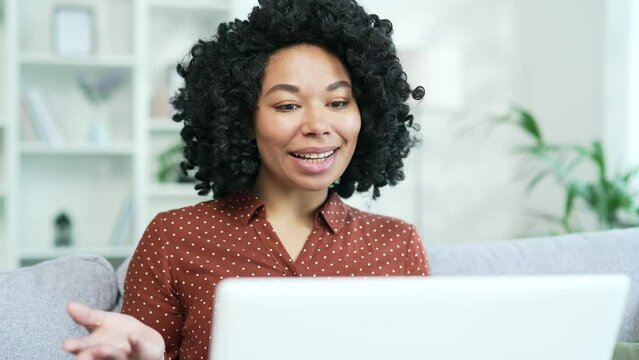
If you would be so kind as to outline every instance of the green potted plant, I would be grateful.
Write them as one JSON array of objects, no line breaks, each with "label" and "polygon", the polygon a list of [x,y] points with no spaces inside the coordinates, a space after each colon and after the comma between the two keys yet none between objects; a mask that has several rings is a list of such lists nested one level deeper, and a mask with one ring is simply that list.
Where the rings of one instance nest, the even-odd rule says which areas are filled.
[{"label": "green potted plant", "polygon": [[[639,166],[635,166],[627,170],[610,176],[601,140],[594,140],[589,146],[553,144],[546,142],[536,119],[529,111],[514,105],[507,114],[493,118],[496,123],[515,125],[531,138],[533,144],[516,147],[515,151],[532,159],[540,165],[530,175],[526,191],[530,192],[544,179],[551,178],[563,187],[565,194],[563,213],[559,216],[547,216],[546,218],[559,225],[563,232],[569,233],[581,230],[575,220],[575,208],[578,203],[585,205],[584,209],[594,215],[599,229],[606,229],[639,226],[639,195],[635,187]],[[596,174],[595,179],[584,179],[576,175],[575,168],[584,164],[593,168]]]},{"label": "green potted plant", "polygon": [[173,182],[186,183],[196,181],[191,175],[184,172],[180,165],[182,158],[183,144],[180,142],[169,147],[158,155],[159,166],[156,175],[156,180],[161,183]]}]

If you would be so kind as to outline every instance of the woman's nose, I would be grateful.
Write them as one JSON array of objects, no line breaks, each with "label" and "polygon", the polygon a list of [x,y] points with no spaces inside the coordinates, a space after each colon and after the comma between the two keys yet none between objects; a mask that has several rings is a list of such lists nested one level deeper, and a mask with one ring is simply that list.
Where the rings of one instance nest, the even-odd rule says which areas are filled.
[{"label": "woman's nose", "polygon": [[307,108],[307,110],[304,114],[302,129],[303,134],[307,136],[319,136],[326,135],[330,134],[331,130],[329,119],[330,115],[329,112],[325,111],[324,107],[310,107],[312,108]]}]

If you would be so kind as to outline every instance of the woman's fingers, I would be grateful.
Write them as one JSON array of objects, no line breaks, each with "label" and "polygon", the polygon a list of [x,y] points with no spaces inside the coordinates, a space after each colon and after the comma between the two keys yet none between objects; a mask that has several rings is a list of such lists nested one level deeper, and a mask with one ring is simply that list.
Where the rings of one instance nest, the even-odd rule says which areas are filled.
[{"label": "woman's fingers", "polygon": [[95,352],[97,359],[104,360],[126,360],[127,356],[125,352],[113,346],[106,344],[102,344],[97,348]]},{"label": "woman's fingers", "polygon": [[67,304],[67,310],[72,319],[77,323],[86,327],[90,331],[92,331],[100,325],[104,319],[105,313],[104,311],[92,309],[82,304],[75,302],[71,302]]},{"label": "woman's fingers", "polygon": [[86,350],[76,354],[75,359],[76,360],[94,360],[95,358],[91,352],[91,350]]},{"label": "woman's fingers", "polygon": [[140,341],[137,337],[133,335],[129,335],[128,338],[131,348],[131,352],[134,358],[139,357],[141,357],[141,353],[142,351],[140,343]]},{"label": "woman's fingers", "polygon": [[72,353],[76,353],[82,350],[88,346],[88,345],[84,339],[85,338],[75,338],[71,339],[68,339],[63,341],[62,347],[63,351]]},{"label": "woman's fingers", "polygon": [[142,341],[138,336],[134,335],[129,335],[128,338],[131,349],[131,359],[163,359],[164,350],[163,346],[156,346],[160,344],[151,343],[147,341],[144,345]]},{"label": "woman's fingers", "polygon": [[128,359],[127,354],[122,350],[110,345],[106,344],[103,344],[87,349],[77,354],[75,360],[124,360]]},{"label": "woman's fingers", "polygon": [[107,312],[93,309],[78,303],[67,303],[67,310],[72,319],[77,323],[85,327],[91,332],[88,336],[65,340],[62,344],[62,350],[74,354],[78,360],[102,359],[161,359],[164,352],[164,341],[158,332],[132,317],[123,314]]}]

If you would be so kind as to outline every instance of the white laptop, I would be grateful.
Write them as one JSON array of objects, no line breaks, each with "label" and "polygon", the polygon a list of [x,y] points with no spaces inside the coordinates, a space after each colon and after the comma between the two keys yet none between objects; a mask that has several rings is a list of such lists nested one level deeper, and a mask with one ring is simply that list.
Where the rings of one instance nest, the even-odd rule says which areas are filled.
[{"label": "white laptop", "polygon": [[250,278],[228,279],[221,282],[216,291],[215,315],[210,356],[212,360],[320,360],[362,359],[371,360],[408,359],[453,360],[610,360],[616,339],[630,283],[625,275],[574,276],[379,278]]}]

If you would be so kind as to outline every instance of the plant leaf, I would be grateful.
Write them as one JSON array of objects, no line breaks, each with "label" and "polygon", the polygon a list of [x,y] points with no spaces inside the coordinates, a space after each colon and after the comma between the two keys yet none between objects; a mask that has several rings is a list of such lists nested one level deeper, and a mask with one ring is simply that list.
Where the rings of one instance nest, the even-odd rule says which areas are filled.
[{"label": "plant leaf", "polygon": [[526,187],[526,193],[530,193],[544,178],[550,174],[551,174],[551,170],[550,169],[546,169],[541,171],[535,176],[530,180]]},{"label": "plant leaf", "polygon": [[536,120],[532,114],[520,107],[515,107],[515,111],[518,115],[518,125],[534,138],[537,144],[542,145],[543,143],[542,135]]},{"label": "plant leaf", "polygon": [[577,187],[579,186],[575,183],[571,182],[568,186],[566,190],[566,197],[564,209],[564,219],[568,220],[570,217],[572,213],[575,198],[576,198],[578,191]]},{"label": "plant leaf", "polygon": [[603,151],[603,147],[600,141],[596,140],[592,144],[591,157],[597,166],[598,171],[600,179],[604,179],[606,175],[606,164]]},{"label": "plant leaf", "polygon": [[625,173],[621,177],[624,183],[629,183],[636,174],[639,173],[639,165],[636,165],[630,169]]}]

